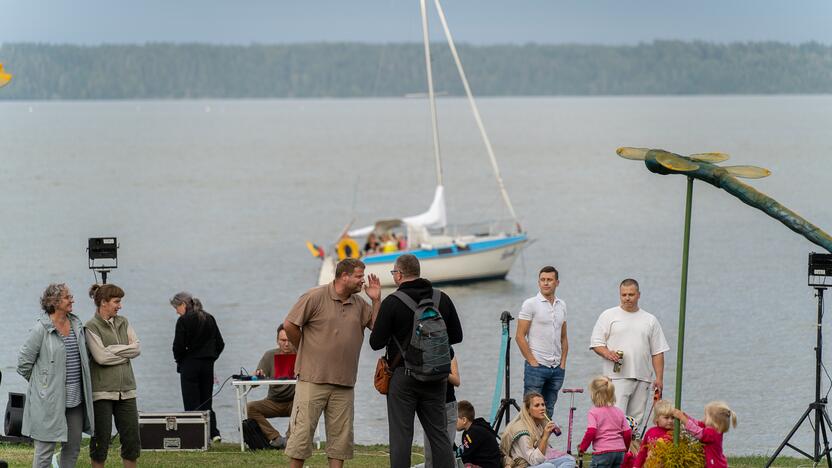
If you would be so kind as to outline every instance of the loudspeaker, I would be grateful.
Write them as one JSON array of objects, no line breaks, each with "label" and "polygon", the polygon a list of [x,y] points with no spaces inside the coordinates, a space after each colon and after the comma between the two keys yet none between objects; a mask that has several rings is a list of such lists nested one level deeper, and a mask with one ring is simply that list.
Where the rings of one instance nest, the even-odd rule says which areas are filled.
[{"label": "loudspeaker", "polygon": [[10,436],[21,436],[23,413],[26,398],[25,394],[9,392],[7,405],[5,414],[4,427],[5,435]]}]

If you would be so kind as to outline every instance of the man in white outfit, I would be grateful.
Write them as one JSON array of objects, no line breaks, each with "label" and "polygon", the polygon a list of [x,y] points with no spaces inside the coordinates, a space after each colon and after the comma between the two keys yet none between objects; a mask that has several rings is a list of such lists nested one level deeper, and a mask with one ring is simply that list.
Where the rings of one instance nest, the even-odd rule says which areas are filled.
[{"label": "man in white outfit", "polygon": [[[640,295],[638,282],[633,279],[625,279],[620,285],[620,306],[605,310],[599,317],[592,332],[590,347],[594,352],[604,359],[603,374],[612,379],[615,386],[616,404],[627,415],[633,417],[640,426],[650,397],[651,380],[655,389],[661,391],[663,387],[664,353],[670,350],[658,320],[651,314],[638,307]],[[623,352],[623,358],[619,357],[618,351]],[[616,363],[620,363],[620,368],[616,371]]]}]

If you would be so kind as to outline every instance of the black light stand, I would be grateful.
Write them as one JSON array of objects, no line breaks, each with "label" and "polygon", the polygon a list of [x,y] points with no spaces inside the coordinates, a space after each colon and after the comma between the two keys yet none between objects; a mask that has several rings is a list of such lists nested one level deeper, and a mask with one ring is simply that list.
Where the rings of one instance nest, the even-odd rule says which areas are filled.
[{"label": "black light stand", "polygon": [[[821,396],[822,344],[823,295],[828,286],[832,286],[832,255],[825,254],[809,253],[809,286],[814,287],[818,301],[817,316],[817,332],[815,352],[816,368],[815,379],[815,399],[808,407],[771,457],[766,464],[766,468],[770,467],[786,445],[818,464],[825,456],[828,468],[832,468],[828,435],[828,430],[832,430],[832,423],[826,409],[827,398]],[[803,422],[808,419],[814,433],[813,454],[808,453],[796,447],[789,442]],[[821,435],[823,439],[823,447],[820,442]],[[808,418],[813,411],[813,419]]]},{"label": "black light stand", "polygon": [[[102,284],[107,284],[107,276],[110,271],[118,267],[117,253],[118,247],[117,237],[104,237],[102,238],[88,238],[89,269],[99,271],[102,275]],[[103,261],[103,264],[97,264],[96,261]]]},{"label": "black light stand", "polygon": [[504,368],[505,373],[504,392],[504,397],[501,402],[496,414],[494,423],[492,427],[496,432],[501,424],[504,420],[507,427],[510,421],[510,407],[513,406],[519,413],[520,409],[516,401],[510,397],[510,344],[511,340],[510,333],[510,321],[514,319],[508,311],[504,311],[499,318],[502,323],[502,333],[509,335],[506,344]]}]

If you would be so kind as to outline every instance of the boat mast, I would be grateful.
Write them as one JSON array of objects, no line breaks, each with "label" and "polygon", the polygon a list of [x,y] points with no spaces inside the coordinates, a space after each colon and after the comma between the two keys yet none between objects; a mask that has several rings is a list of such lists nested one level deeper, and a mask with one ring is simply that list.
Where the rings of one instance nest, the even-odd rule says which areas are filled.
[{"label": "boat mast", "polygon": [[437,186],[443,186],[443,180],[439,140],[437,115],[433,80],[429,40],[429,34],[426,7],[426,0],[420,0],[420,8],[422,23],[422,27],[428,91],[430,105],[433,135],[433,144],[435,160],[437,180]]},{"label": "boat mast", "polygon": [[[487,134],[463,68],[447,23],[444,12],[439,0],[434,0],[435,5],[451,52],[453,57],[477,125],[487,150],[496,179],[502,195],[503,200],[515,222],[519,230],[523,231],[504,185],[493,149]],[[424,17],[424,5],[423,7],[423,19]],[[423,5],[425,0],[421,0]]]}]

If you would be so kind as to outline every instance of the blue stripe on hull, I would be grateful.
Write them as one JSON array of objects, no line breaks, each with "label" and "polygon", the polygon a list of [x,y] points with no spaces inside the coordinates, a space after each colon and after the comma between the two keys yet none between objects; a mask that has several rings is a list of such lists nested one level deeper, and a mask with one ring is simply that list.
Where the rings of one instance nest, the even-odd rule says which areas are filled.
[{"label": "blue stripe on hull", "polygon": [[522,243],[528,240],[527,235],[523,234],[514,236],[477,242],[472,242],[467,244],[466,248],[460,248],[456,245],[434,249],[427,250],[423,249],[403,251],[367,256],[363,257],[362,260],[366,265],[385,263],[392,263],[402,254],[409,253],[414,255],[421,260],[427,260],[438,258],[461,256],[505,247]]}]

